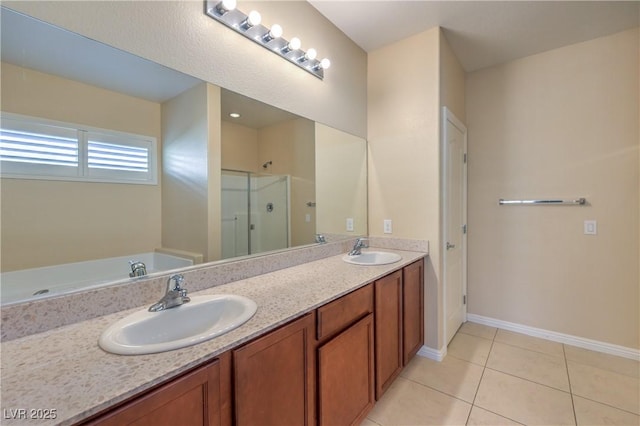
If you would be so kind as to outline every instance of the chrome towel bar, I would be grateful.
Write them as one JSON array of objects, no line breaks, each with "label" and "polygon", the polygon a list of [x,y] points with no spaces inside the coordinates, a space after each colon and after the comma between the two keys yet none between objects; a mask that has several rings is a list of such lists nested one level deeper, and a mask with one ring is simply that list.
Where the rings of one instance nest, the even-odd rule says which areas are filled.
[{"label": "chrome towel bar", "polygon": [[579,199],[567,200],[558,199],[534,200],[509,200],[499,199],[499,205],[586,205],[586,198],[577,198]]}]

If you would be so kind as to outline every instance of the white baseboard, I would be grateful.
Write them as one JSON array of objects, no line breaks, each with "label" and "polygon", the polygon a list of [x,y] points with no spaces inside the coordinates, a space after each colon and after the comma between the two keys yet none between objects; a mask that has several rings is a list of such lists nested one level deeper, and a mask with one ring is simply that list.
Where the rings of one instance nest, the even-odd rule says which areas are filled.
[{"label": "white baseboard", "polygon": [[520,333],[531,336],[549,340],[599,352],[613,355],[636,360],[640,360],[640,350],[617,345],[593,340],[532,327],[468,313],[467,316],[468,321],[476,323]]},{"label": "white baseboard", "polygon": [[443,360],[447,353],[447,348],[445,347],[439,350],[427,347],[423,345],[418,351],[417,355],[434,360],[439,362]]}]

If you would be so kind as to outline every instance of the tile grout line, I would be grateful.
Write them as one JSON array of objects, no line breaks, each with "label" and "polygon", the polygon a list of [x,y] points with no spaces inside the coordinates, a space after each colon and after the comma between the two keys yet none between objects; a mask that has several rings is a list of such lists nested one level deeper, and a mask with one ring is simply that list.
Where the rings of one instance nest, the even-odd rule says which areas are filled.
[{"label": "tile grout line", "polygon": [[562,344],[563,353],[564,357],[566,373],[568,381],[569,387],[569,392],[571,399],[572,408],[574,417],[574,422],[577,426],[578,423],[577,420],[577,416],[576,412],[573,392],[572,388],[570,375],[569,373],[568,364],[565,347],[565,344]]},{"label": "tile grout line", "polygon": [[468,425],[472,411],[475,406],[475,402],[485,373],[490,355],[495,341],[495,337],[497,333],[497,328],[492,339],[491,338],[491,343],[489,351],[483,367],[482,373],[476,389],[469,413],[466,420],[465,425]]}]

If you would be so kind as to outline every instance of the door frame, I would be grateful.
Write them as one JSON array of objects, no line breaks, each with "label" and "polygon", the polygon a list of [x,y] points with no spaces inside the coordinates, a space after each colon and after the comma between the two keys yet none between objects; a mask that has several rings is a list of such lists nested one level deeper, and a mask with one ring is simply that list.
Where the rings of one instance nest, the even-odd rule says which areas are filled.
[{"label": "door frame", "polygon": [[[447,129],[447,123],[449,122],[463,133],[464,139],[463,143],[464,147],[464,152],[467,156],[463,166],[463,204],[462,211],[464,225],[467,225],[467,193],[468,187],[467,176],[468,154],[467,137],[468,135],[466,126],[445,106],[442,109],[442,126],[441,149],[442,179],[441,183],[442,197],[442,228],[440,250],[441,255],[443,291],[443,326],[444,348],[448,346],[447,331],[447,297],[446,248],[446,232],[448,224],[447,206],[448,196],[446,189],[448,188],[447,145],[448,134]],[[468,225],[467,232],[463,232],[462,239],[462,293],[466,300],[467,292],[467,243]],[[463,303],[463,324],[467,319],[467,309],[468,299],[467,303]]]}]

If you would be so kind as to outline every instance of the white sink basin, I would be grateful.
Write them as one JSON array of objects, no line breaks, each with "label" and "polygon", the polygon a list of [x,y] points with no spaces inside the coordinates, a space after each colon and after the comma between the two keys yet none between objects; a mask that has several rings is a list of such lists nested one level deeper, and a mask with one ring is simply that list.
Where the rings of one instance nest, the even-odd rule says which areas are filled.
[{"label": "white sink basin", "polygon": [[245,297],[234,295],[210,295],[208,296],[192,296],[190,302],[177,307],[158,312],[150,312],[146,309],[134,313],[114,323],[103,332],[99,340],[99,344],[105,351],[117,354],[127,355],[146,354],[162,352],[197,344],[206,341],[235,329],[250,319],[258,309],[255,302]]},{"label": "white sink basin", "polygon": [[394,263],[399,261],[403,258],[401,256],[395,253],[386,252],[380,251],[367,251],[357,255],[351,256],[347,254],[342,258],[345,262],[358,265],[382,265]]}]

